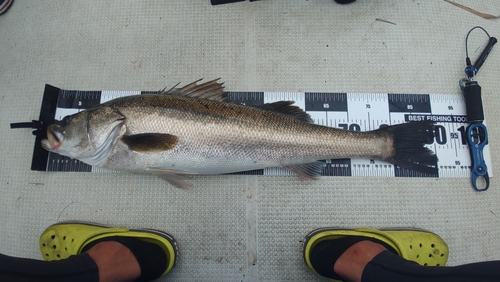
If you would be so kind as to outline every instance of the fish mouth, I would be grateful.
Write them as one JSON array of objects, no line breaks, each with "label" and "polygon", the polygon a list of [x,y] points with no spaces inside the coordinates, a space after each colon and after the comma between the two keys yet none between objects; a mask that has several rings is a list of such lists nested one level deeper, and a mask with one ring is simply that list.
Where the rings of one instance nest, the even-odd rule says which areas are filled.
[{"label": "fish mouth", "polygon": [[61,142],[64,138],[64,136],[58,129],[60,128],[54,128],[54,125],[50,125],[47,129],[47,139],[43,139],[41,142],[42,147],[49,151],[53,151],[57,149],[61,146]]}]

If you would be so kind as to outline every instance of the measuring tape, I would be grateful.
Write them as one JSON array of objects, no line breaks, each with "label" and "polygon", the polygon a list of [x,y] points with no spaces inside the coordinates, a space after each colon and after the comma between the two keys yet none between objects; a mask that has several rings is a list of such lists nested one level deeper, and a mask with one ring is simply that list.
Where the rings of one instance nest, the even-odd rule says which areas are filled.
[{"label": "measuring tape", "polygon": [[[466,138],[467,118],[464,97],[460,94],[398,94],[376,93],[323,93],[301,92],[227,92],[229,100],[251,106],[280,101],[295,101],[295,105],[306,111],[316,124],[348,130],[361,131],[375,130],[382,126],[398,124],[406,122],[427,120],[436,121],[434,142],[425,145],[439,156],[436,166],[439,170],[437,175],[430,175],[405,169],[379,160],[359,159],[343,159],[323,160],[325,164],[322,176],[362,176],[385,177],[471,177],[471,160]],[[40,120],[60,120],[64,117],[119,97],[157,92],[131,91],[68,91],[47,85],[45,90]],[[36,143],[33,157],[32,170],[55,171],[72,171],[105,172],[110,170],[93,167],[76,160],[46,151]],[[266,169],[237,173],[251,175],[293,175],[289,171],[279,168]],[[484,148],[485,162],[491,167],[489,144]]]}]

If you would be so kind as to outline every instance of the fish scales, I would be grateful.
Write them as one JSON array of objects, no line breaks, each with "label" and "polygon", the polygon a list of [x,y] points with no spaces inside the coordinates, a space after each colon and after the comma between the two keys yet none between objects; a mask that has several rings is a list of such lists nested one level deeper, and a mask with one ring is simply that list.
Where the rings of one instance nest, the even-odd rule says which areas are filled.
[{"label": "fish scales", "polygon": [[[192,165],[195,159],[201,167],[195,170],[202,174],[213,173],[213,162],[217,162],[218,173],[234,172],[235,166],[240,167],[242,160],[251,162],[241,169],[252,169],[267,166],[279,166],[312,162],[321,158],[368,157],[380,157],[392,143],[387,142],[388,136],[369,134],[361,132],[349,132],[302,122],[280,113],[265,111],[258,108],[209,100],[195,99],[179,96],[144,95],[133,97],[126,97],[108,105],[115,108],[125,116],[126,134],[137,134],[151,132],[168,133],[179,137],[179,144],[171,151],[167,151],[158,156],[154,166],[158,166],[174,158],[185,164],[182,169]],[[126,166],[137,165],[137,170],[144,166],[136,160]],[[148,158],[148,165],[152,164],[152,158]],[[224,148],[217,151],[213,148]],[[111,163],[110,166],[114,166],[118,163]],[[228,170],[220,170],[225,166]]]}]

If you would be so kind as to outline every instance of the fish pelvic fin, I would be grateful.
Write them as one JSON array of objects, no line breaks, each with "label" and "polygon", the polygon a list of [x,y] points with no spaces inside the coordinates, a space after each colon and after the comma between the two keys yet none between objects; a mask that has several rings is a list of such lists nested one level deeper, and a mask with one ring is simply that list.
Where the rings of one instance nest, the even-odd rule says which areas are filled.
[{"label": "fish pelvic fin", "polygon": [[187,192],[192,192],[194,187],[195,186],[191,183],[187,182],[185,177],[179,175],[169,174],[165,174],[161,175],[156,175],[160,178],[177,188],[179,188]]},{"label": "fish pelvic fin", "polygon": [[392,156],[385,160],[401,167],[427,174],[437,176],[438,174],[438,169],[437,164],[438,158],[432,151],[424,146],[426,144],[430,144],[434,141],[435,133],[434,123],[430,121],[424,121],[420,122],[412,122],[385,127],[375,131],[375,132],[388,133],[393,136],[393,147],[395,152]]},{"label": "fish pelvic fin", "polygon": [[255,107],[262,109],[281,113],[291,117],[297,120],[309,123],[313,123],[313,121],[309,114],[307,113],[299,107],[293,105],[295,101],[277,101],[279,102],[267,103],[262,105],[254,106]]},{"label": "fish pelvic fin", "polygon": [[218,83],[219,78],[217,79],[200,84],[198,84],[202,79],[193,82],[180,88],[175,88],[178,84],[168,90],[165,90],[166,88],[159,92],[159,94],[172,95],[200,98],[219,101],[226,101],[228,96],[224,93],[223,88],[224,88],[223,83]]},{"label": "fish pelvic fin", "polygon": [[145,133],[143,134],[127,135],[122,137],[121,140],[123,142],[128,146],[130,150],[147,153],[153,153],[160,152],[172,149],[177,145],[178,141],[178,137],[173,135],[168,134],[154,133]]},{"label": "fish pelvic fin", "polygon": [[325,163],[323,162],[317,161],[315,162],[303,164],[292,165],[288,165],[282,167],[293,172],[304,178],[312,180],[316,180],[321,174],[324,168]]},{"label": "fish pelvic fin", "polygon": [[145,171],[158,177],[164,180],[174,186],[174,187],[182,189],[188,192],[192,192],[194,185],[186,181],[188,179],[183,175],[191,175],[198,174],[192,172],[186,171],[182,171],[173,169],[153,167],[148,167]]}]

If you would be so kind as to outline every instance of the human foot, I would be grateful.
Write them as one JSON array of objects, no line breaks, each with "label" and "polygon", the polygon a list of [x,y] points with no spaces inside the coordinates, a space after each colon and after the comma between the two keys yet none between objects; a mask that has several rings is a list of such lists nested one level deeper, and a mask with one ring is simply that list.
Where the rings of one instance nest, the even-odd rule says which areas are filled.
[{"label": "human foot", "polygon": [[333,267],[334,272],[347,281],[356,282],[361,281],[362,274],[364,269],[369,262],[376,256],[387,249],[380,244],[369,241],[362,241],[357,243],[356,243],[347,249],[338,259],[335,263]]},{"label": "human foot", "polygon": [[138,278],[141,274],[141,270],[138,261],[130,250],[120,243],[112,241],[107,241],[98,243],[87,251],[87,254],[94,260],[98,267],[99,275],[99,281],[102,282],[128,281],[132,281]]},{"label": "human foot", "polygon": [[[391,250],[391,252],[396,253],[396,251],[390,246],[378,240],[366,237],[354,236],[347,236],[331,240],[325,240],[318,243],[312,248],[310,258],[312,266],[317,273],[323,276],[336,280],[345,279],[345,274],[349,272],[356,274],[360,271],[359,276],[360,277],[365,265],[377,254],[384,250]],[[339,273],[334,267],[340,259],[343,256],[339,268],[343,272]],[[377,248],[372,250],[371,245],[363,242],[372,243],[376,246],[380,246],[382,249]],[[350,260],[346,260],[346,253],[351,254]],[[357,277],[359,275],[354,275],[353,277]]]}]

